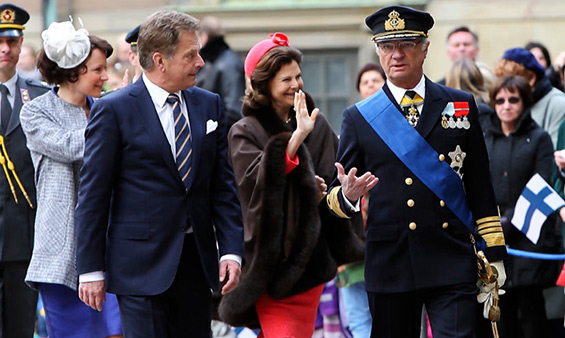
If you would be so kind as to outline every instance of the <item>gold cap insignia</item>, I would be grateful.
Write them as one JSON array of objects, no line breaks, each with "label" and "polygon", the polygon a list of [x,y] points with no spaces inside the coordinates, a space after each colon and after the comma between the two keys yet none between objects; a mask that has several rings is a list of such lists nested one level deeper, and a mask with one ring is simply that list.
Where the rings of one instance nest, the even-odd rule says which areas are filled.
[{"label": "gold cap insignia", "polygon": [[5,9],[7,10],[2,11],[0,15],[0,22],[3,23],[14,23],[15,19],[15,11],[9,9]]},{"label": "gold cap insignia", "polygon": [[397,11],[393,10],[388,15],[389,19],[385,21],[385,30],[387,31],[400,30],[405,29],[405,20],[400,18],[400,14]]}]

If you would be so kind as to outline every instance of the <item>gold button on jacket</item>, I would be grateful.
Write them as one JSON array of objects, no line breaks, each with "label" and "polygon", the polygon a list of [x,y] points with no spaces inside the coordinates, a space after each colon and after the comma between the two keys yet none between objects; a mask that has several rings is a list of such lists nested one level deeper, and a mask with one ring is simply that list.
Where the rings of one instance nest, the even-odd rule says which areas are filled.
[{"label": "gold button on jacket", "polygon": [[413,181],[413,179],[409,177],[408,176],[405,180],[405,184],[408,186],[412,185]]},{"label": "gold button on jacket", "polygon": [[446,229],[448,226],[449,225],[448,222],[444,222],[442,225],[442,228]]},{"label": "gold button on jacket", "polygon": [[409,207],[413,207],[415,203],[413,199],[409,199],[408,201],[407,199],[407,206]]},{"label": "gold button on jacket", "polygon": [[415,230],[417,227],[416,223],[415,222],[411,222],[409,225],[409,227],[411,230]]}]

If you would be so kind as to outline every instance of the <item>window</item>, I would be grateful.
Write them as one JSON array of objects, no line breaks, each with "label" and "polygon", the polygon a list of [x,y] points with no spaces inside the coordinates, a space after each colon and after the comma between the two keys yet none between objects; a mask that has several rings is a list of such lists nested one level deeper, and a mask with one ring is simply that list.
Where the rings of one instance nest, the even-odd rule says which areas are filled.
[{"label": "window", "polygon": [[336,134],[339,134],[344,109],[359,100],[359,95],[355,87],[355,83],[357,72],[357,50],[303,50],[303,60],[301,64],[303,74],[304,86],[305,91],[311,95],[315,101],[317,106],[329,121]]}]

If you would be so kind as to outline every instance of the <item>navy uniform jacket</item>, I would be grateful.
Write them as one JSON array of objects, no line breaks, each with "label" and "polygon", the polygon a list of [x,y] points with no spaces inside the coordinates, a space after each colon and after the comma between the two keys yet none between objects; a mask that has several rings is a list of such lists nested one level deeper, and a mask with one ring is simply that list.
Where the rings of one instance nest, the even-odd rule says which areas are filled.
[{"label": "navy uniform jacket", "polygon": [[143,81],[139,80],[133,84],[103,97],[93,104],[85,138],[85,152],[76,211],[77,253],[77,268],[79,274],[95,271],[106,271],[107,291],[122,295],[153,295],[162,293],[170,287],[176,274],[187,229],[192,227],[205,276],[212,290],[219,290],[219,270],[218,255],[234,254],[244,257],[243,227],[241,213],[232,170],[227,158],[227,141],[222,102],[218,95],[195,87],[182,91],[188,108],[193,150],[190,186],[186,189],[181,179],[168,142],[153,103]]},{"label": "navy uniform jacket", "polygon": [[[0,258],[2,262],[13,261],[28,261],[31,257],[33,241],[35,210],[30,207],[10,171],[10,177],[14,186],[19,203],[16,204],[4,171],[0,168]],[[19,114],[23,104],[46,92],[50,89],[34,80],[18,77],[16,84],[16,92],[10,120],[6,131],[2,133],[8,155],[15,166],[15,170],[35,209],[36,197],[34,181],[34,170],[29,151],[26,145],[26,139],[21,127]]]},{"label": "navy uniform jacket", "polygon": [[[468,229],[429,188],[424,185],[399,159],[388,147],[361,115],[355,106],[349,106],[344,112],[337,159],[347,171],[355,166],[360,174],[370,171],[379,178],[379,183],[370,192],[365,262],[366,287],[369,292],[406,292],[426,288],[465,283],[474,283],[477,279],[476,258]],[[452,161],[448,153],[454,151],[458,145],[466,155],[463,164],[463,182],[468,204],[475,221],[482,222],[486,220],[488,225],[486,255],[492,262],[502,259],[506,252],[496,204],[490,177],[487,155],[482,132],[478,122],[476,105],[470,94],[435,84],[426,78],[426,90],[423,110],[416,129],[435,150],[439,155],[437,160]],[[446,129],[441,126],[441,114],[448,102],[467,101],[471,110],[468,116],[471,125],[470,129]],[[332,183],[334,187],[328,196],[328,205],[331,198],[342,199],[342,193],[336,194],[338,183],[337,179]],[[333,205],[342,206],[340,210],[332,210],[339,215],[350,214],[352,210],[345,210],[343,200]],[[402,114],[386,84],[382,89],[398,108],[398,113]]]}]

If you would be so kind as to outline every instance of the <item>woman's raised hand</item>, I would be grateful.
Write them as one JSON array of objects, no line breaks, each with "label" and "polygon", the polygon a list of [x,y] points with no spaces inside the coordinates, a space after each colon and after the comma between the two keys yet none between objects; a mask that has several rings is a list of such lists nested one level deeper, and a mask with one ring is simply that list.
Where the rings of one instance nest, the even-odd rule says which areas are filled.
[{"label": "woman's raised hand", "polygon": [[306,134],[310,133],[314,129],[315,122],[319,112],[318,108],[314,109],[310,115],[307,107],[305,94],[301,89],[295,94],[294,101],[294,109],[296,113],[297,127],[297,131],[303,132]]}]

